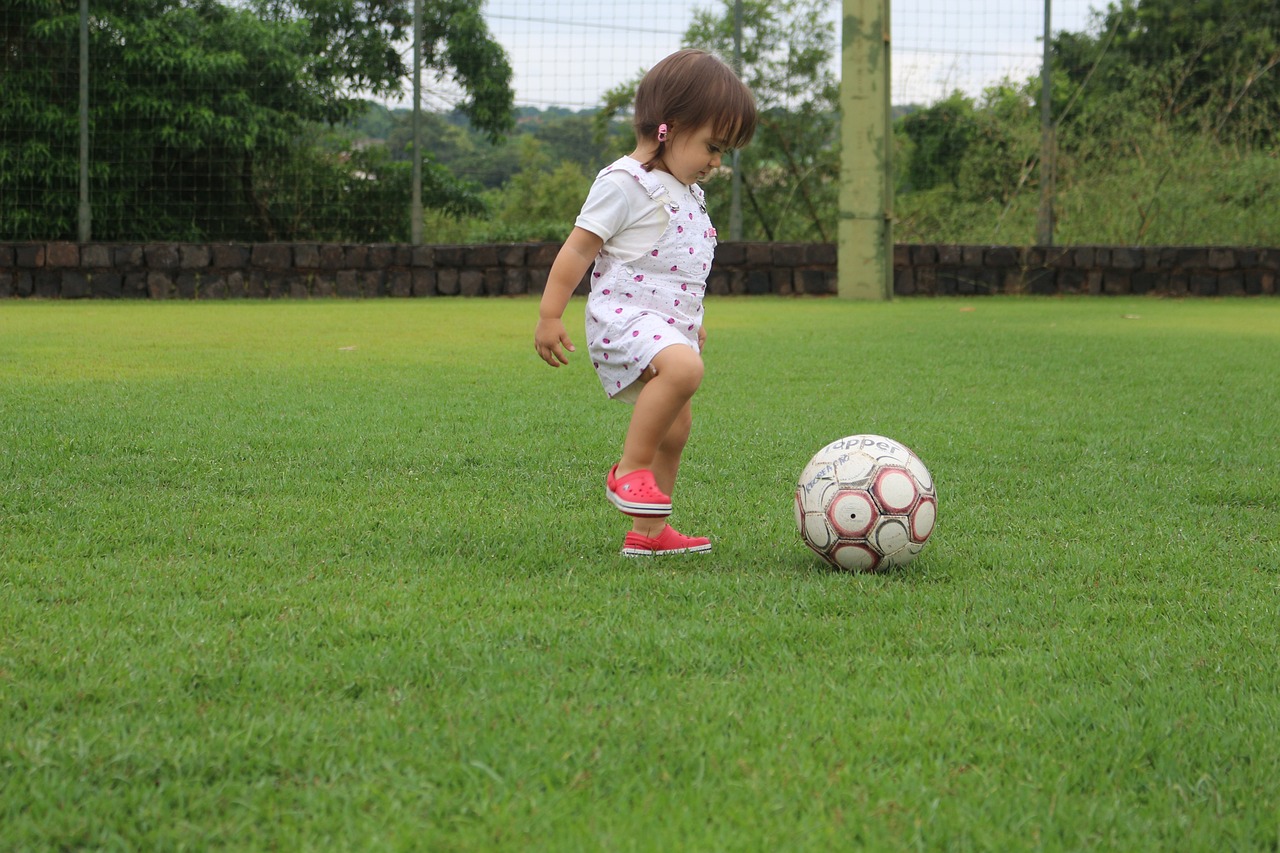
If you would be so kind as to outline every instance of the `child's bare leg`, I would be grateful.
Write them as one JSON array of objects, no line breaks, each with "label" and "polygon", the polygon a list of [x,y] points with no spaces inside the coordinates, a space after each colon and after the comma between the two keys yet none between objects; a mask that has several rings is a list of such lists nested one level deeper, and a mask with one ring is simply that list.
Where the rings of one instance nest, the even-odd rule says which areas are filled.
[{"label": "child's bare leg", "polygon": [[[692,425],[691,402],[687,401],[666,435],[660,443],[651,467],[658,487],[669,496],[674,494],[682,452],[688,440]],[[661,532],[667,522],[665,518],[633,517],[633,531],[648,537],[655,537]]]},{"label": "child's bare leg", "polygon": [[[655,357],[651,366],[656,372],[641,391],[634,408],[617,473],[621,477],[635,470],[646,468],[652,470],[659,488],[669,495],[674,488],[680,457],[691,430],[690,400],[700,385],[703,374],[703,364],[700,355],[690,347],[676,344],[663,350]],[[633,529],[645,535],[655,535],[665,527],[665,519],[636,518]]]}]

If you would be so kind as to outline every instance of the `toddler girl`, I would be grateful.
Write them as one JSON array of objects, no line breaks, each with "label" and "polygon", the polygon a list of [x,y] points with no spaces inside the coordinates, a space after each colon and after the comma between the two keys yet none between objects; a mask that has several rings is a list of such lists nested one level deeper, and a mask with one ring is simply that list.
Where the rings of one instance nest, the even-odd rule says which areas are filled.
[{"label": "toddler girl", "polygon": [[594,263],[586,312],[586,334],[590,359],[608,396],[634,405],[620,460],[606,476],[606,496],[620,511],[633,517],[633,529],[625,536],[622,554],[632,556],[710,551],[710,539],[683,535],[667,523],[682,452],[692,429],[691,400],[703,379],[703,297],[716,241],[699,181],[721,166],[722,155],[751,141],[758,117],[751,93],[723,61],[704,51],[690,49],[667,56],[646,74],[637,88],[634,113],[635,151],[604,169],[595,180],[574,227],[553,264],[540,305],[534,344],[538,353],[552,368],[568,363],[567,353],[576,351],[561,319],[570,298],[589,266]]}]

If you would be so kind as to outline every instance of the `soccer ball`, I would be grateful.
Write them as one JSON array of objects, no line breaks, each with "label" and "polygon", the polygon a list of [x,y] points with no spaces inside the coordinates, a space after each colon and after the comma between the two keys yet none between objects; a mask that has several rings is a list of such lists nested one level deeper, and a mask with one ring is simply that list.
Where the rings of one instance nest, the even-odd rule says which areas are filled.
[{"label": "soccer ball", "polygon": [[795,496],[795,516],[800,535],[806,544],[833,567],[848,571],[879,572],[907,565],[924,547],[936,524],[937,502],[933,480],[927,468],[913,452],[901,444],[883,436],[859,434],[830,443],[816,453],[800,475]]}]

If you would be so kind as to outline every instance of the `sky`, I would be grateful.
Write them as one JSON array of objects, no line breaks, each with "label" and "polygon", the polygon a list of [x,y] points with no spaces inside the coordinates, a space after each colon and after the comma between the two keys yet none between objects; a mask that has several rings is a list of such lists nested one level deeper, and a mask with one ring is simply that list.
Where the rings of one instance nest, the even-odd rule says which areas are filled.
[{"label": "sky", "polygon": [[[678,50],[695,9],[725,9],[724,0],[648,0],[624,3],[600,0],[485,0],[485,16],[493,35],[505,48],[513,67],[516,102],[518,106],[585,108],[599,105],[606,90],[629,80],[667,54]],[[1008,75],[1020,80],[1036,73],[1041,60],[1044,0],[893,0],[891,19],[893,103],[928,104],[958,88],[972,95]],[[1089,27],[1091,7],[1102,6],[1106,0],[1053,0],[1052,29],[1080,31]],[[829,19],[836,28],[843,12],[840,0],[830,3]],[[433,104],[429,95],[424,106],[441,106],[450,97],[443,88]]]}]

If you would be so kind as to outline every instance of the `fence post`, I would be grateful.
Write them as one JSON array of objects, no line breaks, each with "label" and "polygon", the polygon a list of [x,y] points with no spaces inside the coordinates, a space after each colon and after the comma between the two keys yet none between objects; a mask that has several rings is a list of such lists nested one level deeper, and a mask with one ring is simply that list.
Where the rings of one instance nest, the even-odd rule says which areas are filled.
[{"label": "fence post", "polygon": [[1045,0],[1044,6],[1042,79],[1041,84],[1041,139],[1040,162],[1040,198],[1037,222],[1037,243],[1042,246],[1053,245],[1054,221],[1054,199],[1056,172],[1056,135],[1052,117],[1051,44],[1051,0]]},{"label": "fence post", "polygon": [[413,0],[413,88],[412,137],[413,141],[411,207],[411,243],[419,246],[423,241],[422,174],[421,93],[421,60],[422,0]]},{"label": "fence post", "polygon": [[77,233],[79,243],[88,243],[91,238],[91,223],[92,215],[89,191],[89,158],[90,154],[89,119],[89,73],[88,0],[80,0],[79,8],[79,195]]},{"label": "fence post", "polygon": [[890,72],[890,0],[843,0],[841,94],[841,165],[838,240],[838,292],[841,297],[863,299],[891,299],[893,291],[893,273]]}]

